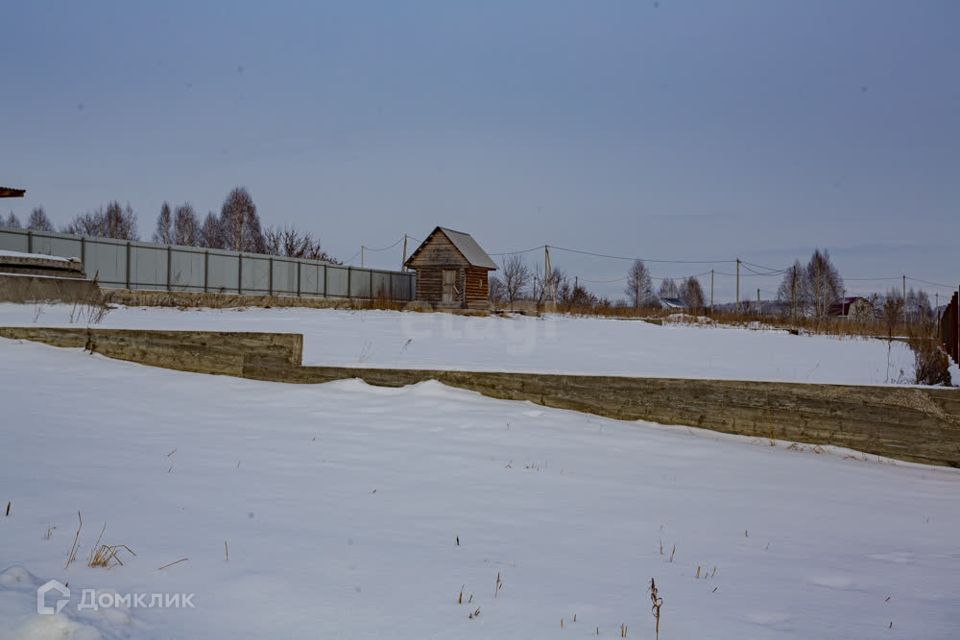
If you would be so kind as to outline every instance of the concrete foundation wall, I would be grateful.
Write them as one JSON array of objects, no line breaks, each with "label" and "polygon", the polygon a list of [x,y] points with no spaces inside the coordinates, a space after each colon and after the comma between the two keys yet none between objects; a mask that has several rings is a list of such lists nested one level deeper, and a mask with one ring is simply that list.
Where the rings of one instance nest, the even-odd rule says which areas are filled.
[{"label": "concrete foundation wall", "polygon": [[0,328],[0,337],[34,340],[59,346],[82,347],[117,358],[181,370],[241,376],[261,380],[302,383],[316,383],[358,377],[370,384],[396,387],[433,379],[448,385],[473,390],[494,398],[526,400],[547,406],[582,411],[612,418],[694,426],[729,433],[813,444],[830,444],[909,461],[960,467],[960,389],[795,384],[785,383],[484,372],[301,366],[302,336],[293,334],[142,331],[91,329]]},{"label": "concrete foundation wall", "polygon": [[29,274],[0,273],[0,302],[32,303],[37,302],[51,302],[80,303],[99,300],[99,288],[89,280],[72,277],[57,277],[45,275]]}]

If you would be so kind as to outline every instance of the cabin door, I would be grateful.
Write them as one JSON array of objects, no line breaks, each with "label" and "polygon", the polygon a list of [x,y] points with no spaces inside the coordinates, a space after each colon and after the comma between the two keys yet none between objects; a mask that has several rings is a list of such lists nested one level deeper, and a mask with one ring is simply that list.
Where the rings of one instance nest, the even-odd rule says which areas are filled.
[{"label": "cabin door", "polygon": [[457,301],[456,290],[456,280],[457,272],[456,270],[444,269],[442,272],[442,293],[441,300],[442,304],[453,304]]}]

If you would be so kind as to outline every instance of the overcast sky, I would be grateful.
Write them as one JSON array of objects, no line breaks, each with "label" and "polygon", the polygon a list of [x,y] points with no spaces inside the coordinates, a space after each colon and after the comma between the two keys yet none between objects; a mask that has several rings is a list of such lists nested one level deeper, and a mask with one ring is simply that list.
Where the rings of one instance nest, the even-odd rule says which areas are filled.
[{"label": "overcast sky", "polygon": [[[385,247],[406,233],[421,239],[437,224],[469,232],[491,253],[548,244],[609,254],[683,260],[744,259],[779,268],[824,246],[834,255],[852,293],[889,287],[899,281],[860,281],[852,278],[910,276],[956,286],[960,280],[960,36],[960,2],[944,1],[804,0],[611,2],[546,0],[522,2],[157,2],[18,2],[5,4],[0,45],[0,184],[28,189],[26,199],[0,202],[23,218],[41,204],[57,225],[116,198],[139,213],[141,235],[148,237],[163,200],[216,211],[233,185],[248,187],[267,225],[287,223],[317,233],[332,254],[349,260],[361,246]],[[553,264],[588,281],[622,277],[628,263],[553,251]],[[656,265],[655,276],[732,270],[733,265]],[[368,263],[399,267],[400,248],[368,255]],[[775,291],[777,278],[755,278],[743,288]],[[732,278],[717,276],[718,298],[732,294]],[[623,282],[591,285],[617,296]]]}]

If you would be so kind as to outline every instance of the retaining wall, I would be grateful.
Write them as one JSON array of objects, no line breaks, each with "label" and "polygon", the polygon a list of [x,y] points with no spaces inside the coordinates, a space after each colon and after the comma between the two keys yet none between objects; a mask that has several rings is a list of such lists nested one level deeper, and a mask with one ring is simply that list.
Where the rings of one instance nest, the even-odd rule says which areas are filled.
[{"label": "retaining wall", "polygon": [[112,357],[181,370],[241,376],[261,380],[302,383],[317,383],[356,377],[374,385],[396,387],[433,379],[448,385],[473,390],[494,398],[526,400],[547,406],[582,411],[612,418],[694,426],[729,433],[813,444],[829,444],[908,461],[960,467],[960,389],[864,386],[519,373],[301,366],[302,336],[293,334],[150,331],[98,329],[0,328],[0,337],[34,340],[58,346],[83,347]]}]

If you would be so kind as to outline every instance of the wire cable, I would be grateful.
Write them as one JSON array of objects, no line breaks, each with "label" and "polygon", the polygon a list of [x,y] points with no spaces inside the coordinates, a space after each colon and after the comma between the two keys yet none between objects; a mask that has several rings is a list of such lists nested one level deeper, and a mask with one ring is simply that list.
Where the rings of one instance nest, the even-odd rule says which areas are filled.
[{"label": "wire cable", "polygon": [[595,257],[628,261],[635,261],[639,260],[644,262],[668,264],[721,264],[734,263],[736,260],[674,260],[656,259],[633,257],[605,254],[594,252],[551,245],[547,245],[548,248],[566,252]]}]

